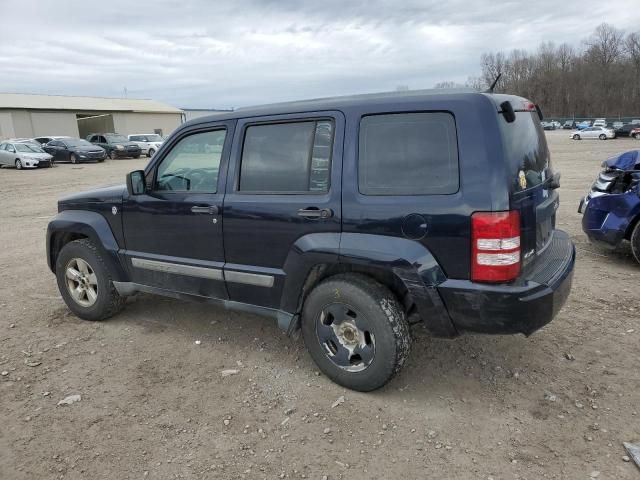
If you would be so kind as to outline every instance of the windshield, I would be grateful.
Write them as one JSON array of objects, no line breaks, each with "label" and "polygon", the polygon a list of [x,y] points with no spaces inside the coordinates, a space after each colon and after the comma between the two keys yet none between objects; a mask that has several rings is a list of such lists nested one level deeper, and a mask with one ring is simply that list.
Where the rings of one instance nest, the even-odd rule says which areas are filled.
[{"label": "windshield", "polygon": [[121,135],[111,135],[106,137],[107,141],[110,143],[126,143],[129,141],[125,136]]},{"label": "windshield", "polygon": [[545,169],[550,167],[550,156],[544,132],[541,126],[536,112],[517,112],[515,122],[509,123],[503,119],[499,122],[502,133],[506,158],[508,162],[514,191],[521,191],[538,185],[545,180]]},{"label": "windshield", "polygon": [[154,135],[145,135],[146,138],[148,142],[162,142],[163,140],[161,136],[156,134],[152,134]]},{"label": "windshield", "polygon": [[32,153],[42,153],[42,150],[37,148],[37,147],[26,144],[14,144],[15,149],[19,152]]},{"label": "windshield", "polygon": [[75,147],[80,146],[88,146],[90,147],[94,145],[85,140],[81,139],[65,139],[64,142],[67,146]]}]

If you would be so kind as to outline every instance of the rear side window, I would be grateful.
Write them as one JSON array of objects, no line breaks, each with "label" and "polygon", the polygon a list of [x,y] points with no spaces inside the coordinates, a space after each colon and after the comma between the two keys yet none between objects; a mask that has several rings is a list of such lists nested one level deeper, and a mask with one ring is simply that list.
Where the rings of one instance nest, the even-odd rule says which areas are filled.
[{"label": "rear side window", "polygon": [[363,117],[360,124],[358,172],[359,192],[365,195],[416,195],[449,194],[457,192],[459,187],[458,153],[455,123],[453,115],[443,112],[408,113],[376,115]]},{"label": "rear side window", "polygon": [[327,120],[248,126],[246,130],[240,168],[239,191],[257,193],[325,193],[329,188],[330,164],[334,130],[332,121]]}]

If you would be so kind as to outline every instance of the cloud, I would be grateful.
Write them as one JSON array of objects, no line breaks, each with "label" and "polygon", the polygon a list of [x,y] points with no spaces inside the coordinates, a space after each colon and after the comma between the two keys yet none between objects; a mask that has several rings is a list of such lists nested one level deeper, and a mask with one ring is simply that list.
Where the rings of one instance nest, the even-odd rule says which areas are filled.
[{"label": "cloud", "polygon": [[461,1],[338,1],[308,2],[289,0],[242,0],[226,2],[153,0],[99,2],[74,0],[63,3],[32,0],[0,0],[0,17],[5,20],[0,31],[0,91],[78,95],[122,96],[125,86],[130,97],[158,99],[181,107],[220,108],[322,96],[392,90],[398,85],[424,89],[446,80],[464,83],[468,76],[478,74],[480,53],[493,50],[534,49],[541,41],[568,42],[577,45],[603,20],[628,31],[637,29],[632,16],[599,1],[579,1],[579,16],[574,3],[543,0],[537,2]]}]

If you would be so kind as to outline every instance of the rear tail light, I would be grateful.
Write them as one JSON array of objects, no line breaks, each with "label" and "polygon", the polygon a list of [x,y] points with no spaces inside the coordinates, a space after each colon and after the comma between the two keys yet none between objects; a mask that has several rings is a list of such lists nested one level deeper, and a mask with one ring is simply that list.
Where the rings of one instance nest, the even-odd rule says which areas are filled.
[{"label": "rear tail light", "polygon": [[519,275],[521,262],[520,237],[520,216],[518,211],[510,211],[506,212],[477,212],[472,215],[472,244],[471,277],[472,281],[485,282],[504,282],[514,280]]}]

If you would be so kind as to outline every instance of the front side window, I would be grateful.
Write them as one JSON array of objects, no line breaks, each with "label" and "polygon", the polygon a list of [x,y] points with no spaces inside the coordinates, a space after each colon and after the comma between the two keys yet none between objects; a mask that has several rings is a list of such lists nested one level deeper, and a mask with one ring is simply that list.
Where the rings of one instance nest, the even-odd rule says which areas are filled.
[{"label": "front side window", "polygon": [[201,192],[216,193],[218,181],[219,168],[226,130],[216,130],[207,132],[192,134],[180,140],[164,158],[158,167],[154,190],[159,191]]},{"label": "front side window", "polygon": [[442,112],[422,112],[418,113],[385,114],[362,117],[360,125],[358,170],[359,192],[365,195],[415,195],[448,194],[457,192],[459,185],[457,138],[454,118],[451,114]]},{"label": "front side window", "polygon": [[240,169],[239,190],[243,192],[264,193],[326,193],[329,188],[331,153],[334,133],[333,122],[325,120],[248,126],[246,130]]}]

